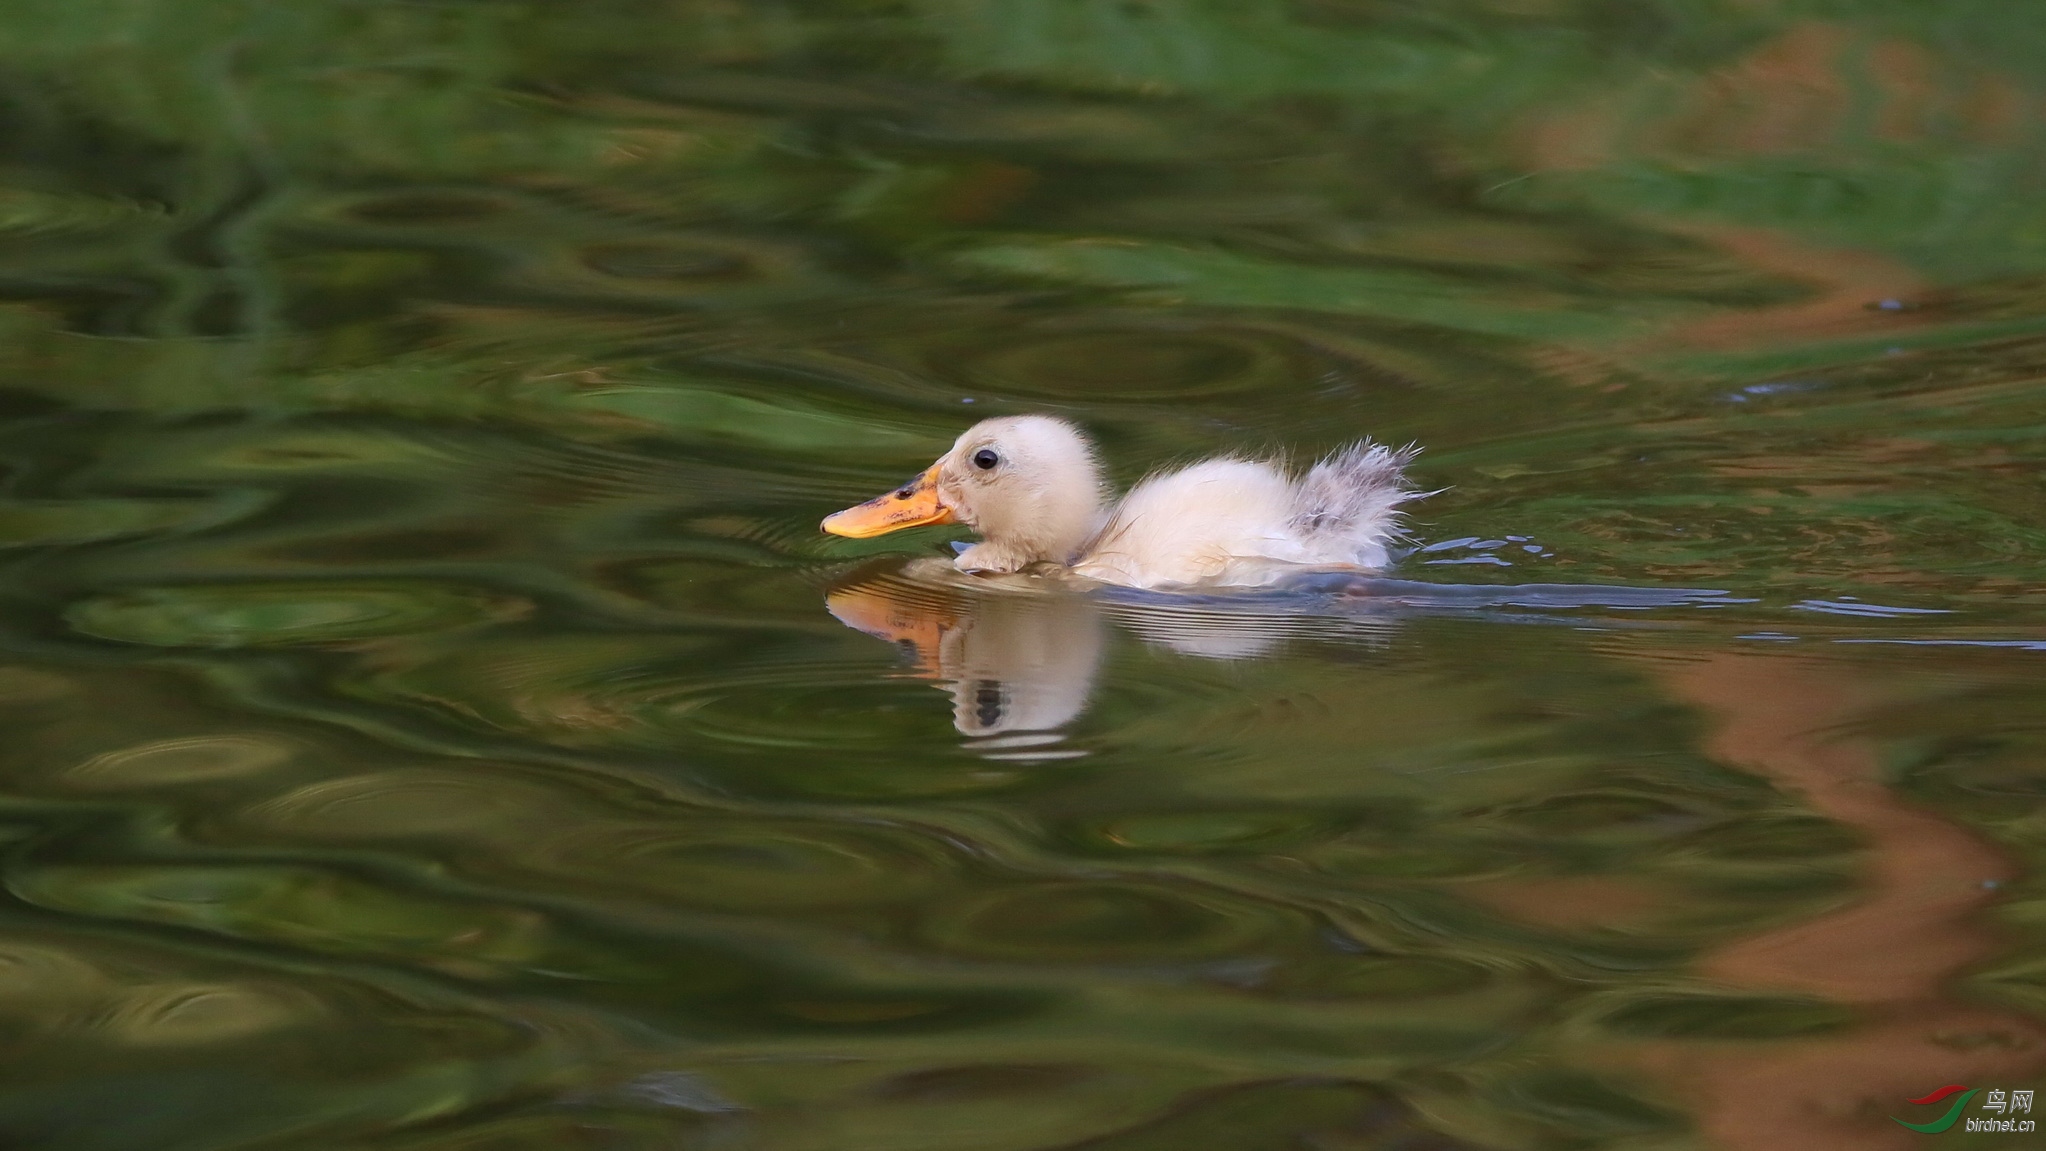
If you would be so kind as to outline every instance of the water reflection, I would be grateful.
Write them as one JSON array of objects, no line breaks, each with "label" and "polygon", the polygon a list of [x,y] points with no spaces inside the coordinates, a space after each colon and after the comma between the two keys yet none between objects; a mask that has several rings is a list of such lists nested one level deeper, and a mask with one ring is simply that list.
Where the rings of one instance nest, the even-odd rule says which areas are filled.
[{"label": "water reflection", "polygon": [[848,626],[899,646],[917,675],[934,680],[953,697],[953,724],[974,749],[995,757],[1051,758],[1084,754],[1076,749],[1059,748],[1063,730],[1087,708],[1102,657],[1105,627],[1100,605],[1088,597],[1022,577],[969,582],[943,561],[923,561],[896,572],[879,573],[835,587],[826,595],[829,612]]},{"label": "water reflection", "polygon": [[1980,920],[2014,872],[2006,854],[1954,821],[1902,800],[1883,779],[1882,746],[1868,731],[1870,714],[1908,699],[1914,687],[1859,669],[1792,657],[1719,655],[1652,662],[1670,691],[1710,716],[1716,726],[1706,748],[1721,760],[1757,772],[1867,842],[1861,893],[1847,905],[1730,941],[1697,958],[1694,971],[1726,989],[1800,993],[1856,1007],[1866,1022],[1848,1032],[1767,1046],[1706,1047],[1666,1042],[1638,1045],[1624,1054],[1661,1076],[1693,1105],[1702,1133],[1728,1149],[1909,1147],[1917,1136],[1875,1121],[1937,1083],[2030,1082],[2046,1060],[2046,1036],[2037,1020],[1953,996],[1949,981],[1994,953],[1997,941]]},{"label": "water reflection", "polygon": [[1101,663],[1109,620],[1151,646],[1185,656],[1227,661],[1273,657],[1295,639],[1319,639],[1374,646],[1392,634],[1402,620],[1425,615],[1535,622],[1583,622],[1585,610],[1721,607],[1746,602],[1723,591],[1582,585],[1460,585],[1430,584],[1337,572],[1311,573],[1265,590],[1214,594],[1151,593],[1047,576],[967,574],[939,559],[923,558],[899,564],[875,564],[842,578],[826,594],[826,607],[842,624],[900,647],[914,675],[934,681],[953,698],[953,724],[971,748],[998,758],[1053,758],[1085,754],[1074,748],[1058,748],[1062,731],[1086,710]]},{"label": "water reflection", "polygon": [[[1043,754],[1084,711],[1117,631],[1173,655],[1317,666],[1313,690],[1339,708],[1381,702],[1345,689],[1355,670],[1340,652],[1407,645],[1403,632],[1437,620],[1592,624],[1593,642],[1559,629],[1534,647],[1565,667],[1593,652],[1607,676],[1636,680],[1716,727],[1691,753],[1687,735],[1652,756],[1694,755],[1752,776],[1781,809],[1765,816],[1760,793],[1718,798],[1732,809],[1712,816],[1708,796],[1729,781],[1677,783],[1665,772],[1545,784],[1503,779],[1441,806],[1414,861],[1393,861],[1380,839],[1288,824],[1276,810],[1132,810],[1089,829],[1085,843],[1108,859],[1175,853],[1210,857],[1209,875],[1242,884],[1250,873],[1215,866],[1223,852],[1278,852],[1276,876],[1303,865],[1344,881],[1315,890],[1318,905],[1360,938],[1378,938],[1350,917],[1376,899],[1457,926],[1442,931],[1459,960],[1505,950],[1501,922],[1541,935],[1526,957],[1598,956],[1590,969],[1633,969],[1564,1009],[1576,1047],[1567,1060],[1596,1074],[1574,1082],[1559,1070],[1530,1075],[1471,1058],[1460,1098],[1540,1112],[1551,1094],[1578,1091],[1608,1110],[1599,1121],[1655,1130],[1671,1121],[1650,1102],[1680,1107],[1718,1147],[1758,1150],[1794,1141],[1819,1148],[1909,1144],[1909,1133],[1882,1129],[1895,1105],[1943,1081],[2029,1082],[2045,1050],[2036,1020],[1955,995],[1950,981],[1994,955],[1998,942],[1979,920],[2013,876],[2006,855],[1955,820],[1899,796],[1883,775],[1887,745],[1869,730],[1875,715],[1952,689],[1887,674],[1879,665],[1791,652],[1741,656],[1672,643],[1665,627],[1627,627],[1618,614],[1655,606],[1664,625],[1697,608],[1733,606],[1723,593],[1632,588],[1446,587],[1377,580],[1295,589],[1288,598],[1090,596],[1015,580],[964,578],[938,560],[859,571],[827,595],[841,622],[901,646],[916,672],[952,694],[955,728],[983,748],[1023,732]],[[1145,894],[1126,879],[1061,893],[1056,916],[1020,898],[942,925],[950,951],[995,955],[1012,920],[1029,921],[1037,956],[1049,930],[1163,919],[1130,902]],[[1291,709],[1240,721],[1301,756],[1325,718]],[[1269,994],[1295,980],[1318,986],[1296,959],[1209,976]],[[1302,659],[1278,659],[1291,645],[1337,640],[1341,647]],[[1450,795],[1473,786],[1465,766],[1434,781]],[[1073,953],[1099,963],[1112,952],[1103,934]],[[1354,762],[1371,763],[1372,738],[1347,742]],[[1457,859],[1457,849],[1497,853],[1475,865]],[[1372,953],[1378,962],[1417,963],[1418,955]],[[1631,1084],[1633,1095],[1601,1095],[1605,1084]]]}]

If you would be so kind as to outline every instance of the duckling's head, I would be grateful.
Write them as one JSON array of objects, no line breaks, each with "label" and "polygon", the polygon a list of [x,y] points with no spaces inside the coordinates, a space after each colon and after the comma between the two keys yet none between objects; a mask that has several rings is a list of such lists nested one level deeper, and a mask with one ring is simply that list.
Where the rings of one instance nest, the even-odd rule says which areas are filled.
[{"label": "duckling's head", "polygon": [[866,538],[917,525],[958,522],[979,531],[986,540],[961,557],[962,566],[1010,572],[1037,562],[1068,563],[1099,527],[1104,493],[1099,465],[1089,442],[1075,426],[1053,417],[1029,415],[989,419],[970,428],[929,468],[902,488],[824,519],[823,531],[853,538]]}]

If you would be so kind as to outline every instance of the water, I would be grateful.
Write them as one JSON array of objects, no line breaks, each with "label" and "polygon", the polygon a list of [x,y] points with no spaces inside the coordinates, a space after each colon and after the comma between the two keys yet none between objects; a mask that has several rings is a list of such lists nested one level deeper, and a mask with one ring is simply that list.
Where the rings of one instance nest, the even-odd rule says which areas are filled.
[{"label": "water", "polygon": [[[1945,1084],[2015,1093],[2046,1077],[2046,592],[2046,138],[2046,15],[2001,3],[1051,0],[778,3],[8,0],[0,33],[0,706],[5,708],[0,1143],[72,1151],[292,1148],[1046,1149],[1907,1147],[1950,1103],[1910,1104]],[[1421,444],[1413,548],[1390,573],[1242,597],[1076,596],[943,575],[942,530],[853,543],[817,533],[818,517],[900,482],[986,414],[1060,412],[1097,434],[1119,480],[1219,449],[1321,451],[1359,435]]]}]

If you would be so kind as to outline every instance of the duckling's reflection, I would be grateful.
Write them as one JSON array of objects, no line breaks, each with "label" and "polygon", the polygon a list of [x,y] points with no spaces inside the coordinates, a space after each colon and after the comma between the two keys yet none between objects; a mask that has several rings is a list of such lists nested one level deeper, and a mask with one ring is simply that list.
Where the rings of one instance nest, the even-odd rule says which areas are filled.
[{"label": "duckling's reflection", "polygon": [[1725,591],[1572,585],[1448,585],[1365,577],[1343,572],[1314,573],[1283,588],[1230,596],[1173,595],[1139,592],[1033,574],[969,575],[942,560],[924,559],[856,572],[827,593],[827,608],[844,624],[905,648],[920,675],[940,682],[954,699],[954,725],[978,751],[1010,758],[1043,759],[1085,754],[1061,747],[1062,730],[1086,709],[1100,663],[1109,618],[1148,644],[1205,659],[1240,660],[1273,655],[1293,639],[1312,638],[1379,645],[1406,615],[1443,613],[1466,618],[1582,620],[1560,613],[1595,607],[1636,609],[1727,603]]},{"label": "duckling's reflection", "polygon": [[921,676],[939,681],[954,699],[954,725],[975,750],[999,758],[1044,759],[1076,756],[1084,753],[1060,747],[1062,729],[1086,709],[1104,648],[1104,624],[1097,604],[1082,596],[1032,587],[1027,581],[976,580],[971,588],[942,577],[926,578],[913,567],[836,586],[827,595],[828,610],[844,624],[902,647]]}]

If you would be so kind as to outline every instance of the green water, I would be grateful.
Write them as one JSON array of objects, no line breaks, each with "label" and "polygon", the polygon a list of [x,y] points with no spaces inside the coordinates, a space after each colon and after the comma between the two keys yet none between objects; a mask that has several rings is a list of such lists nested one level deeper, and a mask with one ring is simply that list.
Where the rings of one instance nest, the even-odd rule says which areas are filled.
[{"label": "green water", "polygon": [[[294,1148],[918,1151],[1905,1147],[1944,1106],[1906,1103],[1945,1084],[2030,1091],[2046,1072],[2046,466],[2046,8],[1895,0],[581,0],[0,0],[0,840],[0,1145],[85,1151]],[[927,576],[942,529],[855,543],[819,535],[819,517],[899,483],[985,414],[1064,413],[1097,435],[1119,481],[1217,449],[1320,451],[1361,435],[1421,445],[1413,550],[1382,582],[1220,602],[1044,595]]]}]

